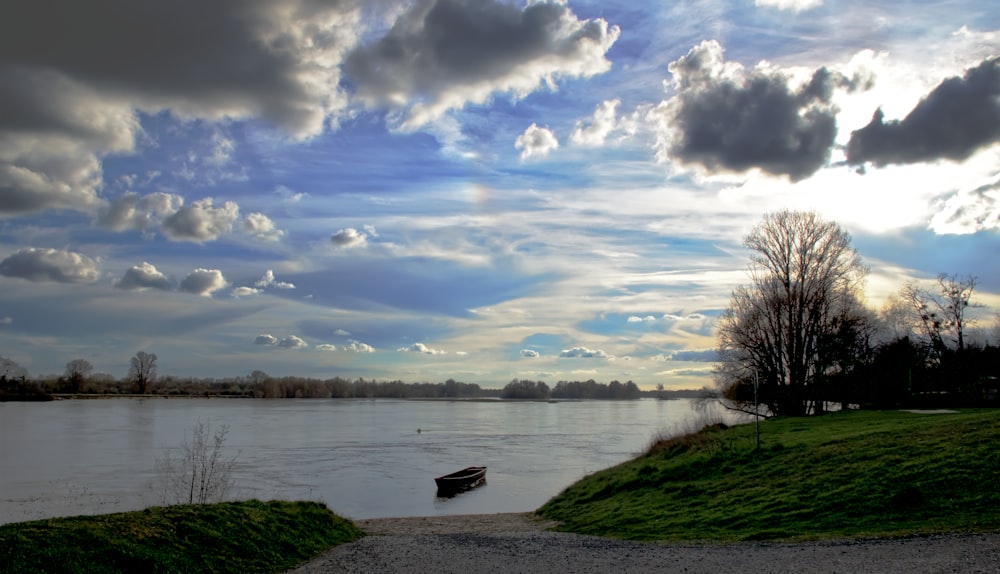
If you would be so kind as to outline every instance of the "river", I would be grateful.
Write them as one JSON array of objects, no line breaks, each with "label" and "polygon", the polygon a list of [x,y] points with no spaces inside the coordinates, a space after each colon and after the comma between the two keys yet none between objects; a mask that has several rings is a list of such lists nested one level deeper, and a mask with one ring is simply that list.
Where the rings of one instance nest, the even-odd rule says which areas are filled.
[{"label": "river", "polygon": [[[235,457],[236,498],[322,501],[339,514],[352,519],[532,511],[585,475],[624,461],[640,453],[657,433],[687,430],[696,423],[735,419],[717,408],[707,415],[694,409],[689,400],[585,401],[534,402],[317,399],[296,400],[151,398],[143,399],[67,400],[44,403],[0,403],[0,524],[50,517],[134,510],[164,503],[157,463],[178,449],[199,421],[214,430],[229,427],[224,449],[228,457]],[[452,498],[437,498],[433,477],[471,465],[488,466],[487,485]]]}]

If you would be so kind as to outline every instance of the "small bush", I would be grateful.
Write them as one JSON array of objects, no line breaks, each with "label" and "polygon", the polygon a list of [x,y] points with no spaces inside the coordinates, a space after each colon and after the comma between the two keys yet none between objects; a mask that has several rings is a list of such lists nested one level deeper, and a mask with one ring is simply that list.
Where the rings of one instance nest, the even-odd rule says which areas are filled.
[{"label": "small bush", "polygon": [[238,454],[230,458],[224,456],[224,445],[229,427],[224,425],[211,434],[211,425],[199,420],[193,428],[190,439],[186,438],[179,449],[180,455],[176,457],[169,452],[162,458],[158,459],[156,464],[162,487],[162,503],[167,504],[203,504],[225,501],[234,485],[233,472]]}]

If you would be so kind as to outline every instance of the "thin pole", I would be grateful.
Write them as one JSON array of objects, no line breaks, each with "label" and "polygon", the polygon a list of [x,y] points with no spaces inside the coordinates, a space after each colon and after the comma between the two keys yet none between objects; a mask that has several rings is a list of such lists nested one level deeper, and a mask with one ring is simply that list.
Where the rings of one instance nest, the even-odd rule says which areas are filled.
[{"label": "thin pole", "polygon": [[755,370],[754,390],[755,406],[755,420],[756,442],[756,447],[759,451],[760,445],[760,438],[759,415],[759,409],[758,388],[759,384],[757,371]]}]

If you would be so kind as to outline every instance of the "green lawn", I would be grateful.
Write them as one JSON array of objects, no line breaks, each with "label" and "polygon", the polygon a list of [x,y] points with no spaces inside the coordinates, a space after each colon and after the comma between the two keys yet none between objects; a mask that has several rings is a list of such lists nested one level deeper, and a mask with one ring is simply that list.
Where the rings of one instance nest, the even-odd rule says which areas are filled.
[{"label": "green lawn", "polygon": [[273,573],[285,571],[335,545],[359,538],[362,534],[352,523],[335,515],[325,505],[309,502],[246,502],[156,507],[144,511],[32,521],[0,526],[0,573],[196,573]]},{"label": "green lawn", "polygon": [[951,532],[1000,531],[1000,410],[971,410],[953,414],[916,414],[904,412],[849,411],[811,418],[787,418],[761,421],[761,448],[756,450],[753,423],[725,429],[717,427],[652,445],[648,454],[585,478],[545,504],[538,513],[562,522],[561,530],[629,539],[719,541],[874,536],[897,536]]}]

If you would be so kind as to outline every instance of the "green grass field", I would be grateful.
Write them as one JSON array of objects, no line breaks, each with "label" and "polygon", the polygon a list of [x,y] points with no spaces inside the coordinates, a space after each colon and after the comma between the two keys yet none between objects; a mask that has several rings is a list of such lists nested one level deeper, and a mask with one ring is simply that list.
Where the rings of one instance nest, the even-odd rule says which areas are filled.
[{"label": "green grass field", "polygon": [[246,502],[155,507],[144,511],[32,521],[0,526],[0,573],[152,573],[163,574],[186,573],[273,573],[285,571],[335,545],[359,538],[362,534],[352,523],[337,516],[324,505],[310,502]]},{"label": "green grass field", "polygon": [[545,504],[538,513],[561,522],[563,531],[640,540],[715,541],[901,536],[938,533],[1000,531],[1000,410],[976,410],[950,414],[916,414],[904,412],[847,411],[813,418],[787,418],[761,421],[761,449],[755,449],[754,424],[726,428],[710,427],[699,433],[653,442],[646,455],[588,476]]}]

